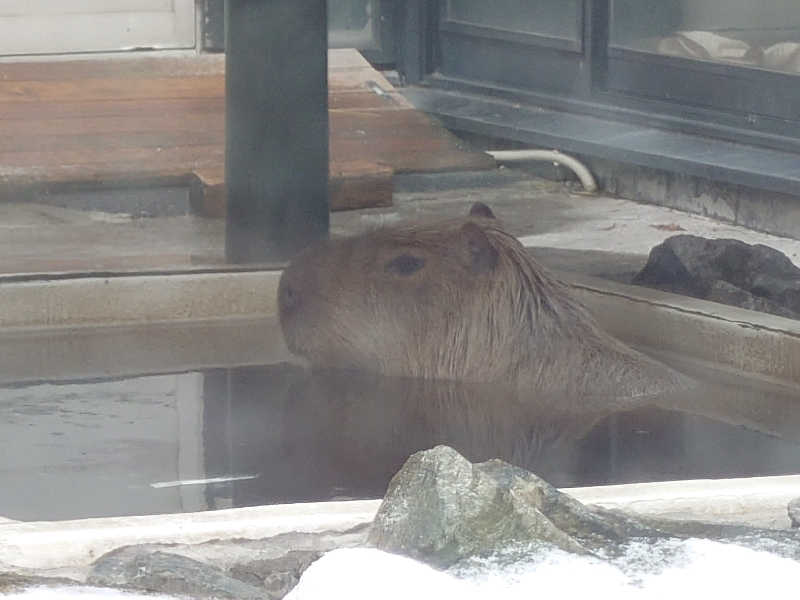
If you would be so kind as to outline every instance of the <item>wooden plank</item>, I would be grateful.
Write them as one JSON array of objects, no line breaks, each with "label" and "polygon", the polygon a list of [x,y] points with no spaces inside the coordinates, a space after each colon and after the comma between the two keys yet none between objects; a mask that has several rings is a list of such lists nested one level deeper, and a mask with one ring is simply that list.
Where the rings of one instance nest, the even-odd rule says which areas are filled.
[{"label": "wooden plank", "polygon": [[119,148],[113,153],[99,151],[93,148],[82,148],[42,152],[8,152],[0,154],[0,175],[17,173],[21,169],[27,169],[41,173],[66,167],[80,168],[87,167],[87,173],[98,168],[115,168],[117,172],[123,172],[127,169],[135,170],[143,166],[168,170],[178,166],[185,166],[189,171],[201,164],[223,163],[224,149],[218,145],[178,147],[166,147],[160,150],[151,148]]},{"label": "wooden plank", "polygon": [[428,116],[413,110],[375,112],[355,111],[335,111],[330,114],[331,148],[332,162],[349,160],[354,156],[369,156],[376,161],[392,166],[395,172],[428,172],[448,170],[482,169],[493,168],[496,162],[488,154],[472,152],[463,147],[460,141]]},{"label": "wooden plank", "polygon": [[125,148],[117,150],[112,154],[100,152],[92,149],[65,150],[42,153],[31,152],[9,153],[0,154],[0,182],[6,185],[18,185],[38,182],[51,183],[62,181],[72,183],[80,181],[106,183],[113,177],[124,181],[131,177],[153,176],[159,173],[165,173],[171,177],[177,174],[190,174],[196,169],[207,168],[222,165],[224,160],[224,149],[218,145],[206,146],[167,148],[157,151],[147,148]]},{"label": "wooden plank", "polygon": [[0,63],[0,81],[67,81],[81,79],[124,79],[166,77],[177,78],[216,75],[224,76],[225,58],[223,54],[202,54],[191,57],[140,57],[121,55],[109,60],[67,60],[24,62],[8,62]]},{"label": "wooden plank", "polygon": [[19,120],[31,122],[46,119],[89,119],[102,117],[159,115],[163,117],[178,118],[184,115],[195,115],[207,118],[213,116],[224,121],[224,98],[198,98],[154,99],[145,98],[137,100],[101,101],[92,100],[81,102],[49,102],[45,103],[21,101],[4,103],[0,109],[0,130],[10,122]]},{"label": "wooden plank", "polygon": [[350,48],[343,48],[339,49],[330,49],[328,52],[328,60],[329,70],[363,68],[372,69],[370,64],[357,50]]},{"label": "wooden plank", "polygon": [[[69,81],[79,79],[126,79],[164,77],[179,78],[218,75],[224,77],[225,67],[225,54],[201,54],[190,58],[186,57],[153,56],[139,57],[128,55],[120,55],[108,60],[68,60],[25,62],[10,62],[0,63],[0,81]],[[378,82],[387,81],[380,73],[374,70],[358,51],[351,49],[331,49],[329,53],[329,71],[340,76],[344,72],[363,71],[371,72]]]},{"label": "wooden plank", "polygon": [[16,138],[14,147],[21,149],[25,147],[25,138],[35,138],[108,134],[131,134],[157,132],[165,134],[209,131],[218,135],[224,141],[224,117],[219,111],[207,112],[196,112],[178,111],[173,114],[166,114],[154,111],[147,111],[142,114],[135,115],[93,116],[77,116],[70,118],[37,118],[29,114],[26,118],[7,119],[0,126],[3,136]]},{"label": "wooden plank", "polygon": [[409,109],[414,108],[402,95],[398,94],[392,85],[378,72],[374,70],[355,69],[351,70],[330,71],[328,78],[329,92],[334,91],[338,93],[357,92],[361,93],[368,91],[377,95],[384,94],[389,95],[397,105]]},{"label": "wooden plank", "polygon": [[171,78],[141,78],[133,85],[121,78],[58,81],[0,81],[0,103],[11,102],[71,102],[93,100],[102,100],[106,101],[119,100],[224,97],[224,78],[218,76]]},{"label": "wooden plank", "polygon": [[[43,81],[87,79],[114,79],[168,77],[177,78],[216,75],[224,76],[225,68],[225,54],[201,54],[192,57],[119,55],[109,60],[65,60],[26,62],[20,61],[0,63],[0,81]],[[368,61],[355,49],[330,49],[328,62],[330,71],[342,71],[364,69],[373,70]]]},{"label": "wooden plank", "polygon": [[339,163],[331,166],[329,190],[329,195],[331,210],[335,211],[388,206],[392,206],[393,186],[393,169],[382,164],[366,161],[354,161],[349,163]]},{"label": "wooden plank", "polygon": [[[3,102],[0,108],[0,121],[21,120],[41,120],[45,118],[90,118],[114,116],[137,116],[143,118],[149,114],[167,117],[178,118],[185,114],[201,116],[216,115],[220,120],[224,118],[224,97],[186,98],[144,98],[125,100],[85,100],[58,102],[40,102],[28,100]],[[387,110],[408,109],[405,99],[396,92],[380,95],[368,90],[329,90],[329,110]]]},{"label": "wooden plank", "polygon": [[[26,186],[36,185],[54,189],[73,186],[122,185],[131,182],[181,181],[192,183],[192,199],[203,214],[224,215],[224,58],[207,56],[197,59],[157,58],[0,64],[0,183],[0,196],[8,198]],[[331,169],[331,204],[334,209],[390,204],[393,172],[491,168],[495,164],[490,157],[462,148],[458,140],[430,118],[409,108],[408,102],[354,50],[334,50],[329,55],[329,87]]]},{"label": "wooden plank", "polygon": [[[45,119],[97,118],[103,117],[126,116],[145,118],[150,115],[176,119],[186,116],[196,116],[202,118],[215,117],[221,122],[224,118],[224,97],[219,97],[205,98],[143,98],[135,100],[88,100],[68,102],[49,102],[43,103],[25,100],[13,102],[5,102],[0,109],[0,121],[41,121]],[[329,110],[384,110],[407,109],[404,98],[396,92],[380,95],[368,90],[333,90],[329,91]]]},{"label": "wooden plank", "polygon": [[[332,163],[330,171],[329,203],[332,211],[347,210],[372,207],[391,206],[393,191],[393,169],[385,165],[369,161],[350,161],[339,163]],[[224,217],[226,213],[226,194],[223,170],[217,167],[195,169],[196,180],[193,184],[190,196],[193,211],[199,215],[209,217]]]},{"label": "wooden plank", "polygon": [[127,148],[140,148],[158,152],[166,148],[177,147],[211,146],[217,144],[224,144],[224,132],[220,129],[216,131],[205,130],[201,127],[188,130],[172,131],[155,130],[145,131],[129,131],[122,135],[117,132],[104,132],[100,133],[45,135],[29,136],[21,135],[14,138],[7,136],[0,136],[0,155],[8,153],[26,153],[30,152],[49,153],[64,150],[74,150],[105,154]]},{"label": "wooden plank", "polygon": [[223,165],[215,165],[195,170],[195,177],[190,190],[190,203],[194,214],[211,218],[225,218],[227,210],[227,200]]},{"label": "wooden plank", "polygon": [[407,102],[400,94],[395,92],[379,94],[372,91],[360,90],[345,90],[331,89],[329,92],[329,110],[389,110],[408,109]]}]

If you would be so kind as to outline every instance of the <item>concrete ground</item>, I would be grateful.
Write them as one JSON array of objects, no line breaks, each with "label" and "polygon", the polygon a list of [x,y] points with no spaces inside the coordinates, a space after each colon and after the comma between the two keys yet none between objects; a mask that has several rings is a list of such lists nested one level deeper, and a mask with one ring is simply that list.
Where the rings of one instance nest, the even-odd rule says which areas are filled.
[{"label": "concrete ground", "polygon": [[[784,252],[796,263],[800,260],[800,241],[766,234],[660,206],[643,204],[606,196],[582,194],[573,184],[557,183],[527,175],[523,170],[502,168],[495,171],[403,176],[396,177],[394,207],[340,212],[332,214],[332,233],[337,236],[384,224],[413,220],[425,220],[463,215],[471,202],[481,201],[490,205],[513,233],[521,237],[525,245],[540,248],[537,254],[543,263],[555,268],[625,281],[642,266],[651,247],[678,233],[737,238],[746,242],[766,244]],[[153,196],[163,192],[174,208],[180,189],[90,193],[81,196],[81,209],[76,209],[74,192],[70,198],[49,197],[46,203],[0,204],[0,274],[191,269],[224,265],[224,221],[171,212],[167,215],[140,217],[139,204],[153,205]]]}]

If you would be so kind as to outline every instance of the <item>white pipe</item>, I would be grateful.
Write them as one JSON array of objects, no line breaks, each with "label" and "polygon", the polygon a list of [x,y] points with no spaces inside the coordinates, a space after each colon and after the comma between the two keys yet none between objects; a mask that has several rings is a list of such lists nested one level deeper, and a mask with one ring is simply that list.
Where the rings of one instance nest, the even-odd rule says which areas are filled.
[{"label": "white pipe", "polygon": [[592,193],[596,192],[598,188],[595,180],[588,168],[574,157],[564,154],[556,150],[515,150],[491,151],[486,151],[497,160],[501,162],[514,162],[534,160],[544,160],[563,165],[569,168],[574,172],[581,182],[586,192]]}]

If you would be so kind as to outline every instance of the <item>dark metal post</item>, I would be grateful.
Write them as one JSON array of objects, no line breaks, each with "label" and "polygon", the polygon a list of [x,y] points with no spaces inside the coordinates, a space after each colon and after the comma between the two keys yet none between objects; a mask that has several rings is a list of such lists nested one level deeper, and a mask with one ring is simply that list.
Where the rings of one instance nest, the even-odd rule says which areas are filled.
[{"label": "dark metal post", "polygon": [[404,0],[397,2],[395,17],[398,37],[396,50],[396,60],[398,69],[407,84],[416,84],[420,82],[426,73],[426,55],[427,43],[426,28],[428,24],[427,16],[429,9],[429,4],[427,0]]},{"label": "dark metal post", "polygon": [[203,11],[202,42],[203,51],[215,52],[224,51],[224,10],[225,0],[203,0],[202,11]]},{"label": "dark metal post", "polygon": [[328,177],[327,42],[327,23],[326,2],[319,0],[226,0],[225,28],[226,34],[226,175],[227,201],[226,254],[229,262],[239,263],[284,260],[313,240],[327,235],[329,220],[327,192]]}]

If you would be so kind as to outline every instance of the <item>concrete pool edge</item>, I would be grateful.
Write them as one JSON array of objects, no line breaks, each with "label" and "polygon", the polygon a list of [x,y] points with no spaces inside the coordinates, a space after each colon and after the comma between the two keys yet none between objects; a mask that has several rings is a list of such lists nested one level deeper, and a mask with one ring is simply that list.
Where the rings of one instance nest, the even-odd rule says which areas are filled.
[{"label": "concrete pool edge", "polygon": [[[263,539],[291,532],[342,532],[371,523],[380,504],[380,499],[264,506],[194,513],[86,519],[69,521],[0,522],[0,567],[36,571],[53,571],[67,569],[82,569],[105,553],[124,546],[151,543],[188,544],[239,539]],[[679,481],[563,489],[584,504],[597,504],[608,508],[623,509],[652,516],[743,524],[765,527],[788,527],[787,503],[800,495],[800,475],[734,479]]]},{"label": "concrete pool edge", "polygon": [[764,377],[800,384],[800,322],[791,319],[637,286],[627,285],[591,277],[571,275],[563,277],[606,330],[628,343]]},{"label": "concrete pool edge", "polygon": [[[7,333],[43,329],[59,329],[184,323],[244,318],[253,319],[274,317],[276,313],[276,291],[281,272],[276,270],[111,277],[97,277],[0,283],[0,329]],[[591,277],[561,273],[560,277],[572,286],[603,327],[626,342],[793,383],[800,383],[800,322],[785,318]]]},{"label": "concrete pool edge", "polygon": [[150,543],[193,544],[216,540],[251,539],[264,539],[291,532],[343,532],[372,521],[380,500],[358,501],[305,503],[249,507],[212,511],[141,516],[107,517],[61,521],[13,522],[0,522],[0,566],[22,569],[49,570],[85,567],[107,552],[124,546]]},{"label": "concrete pool edge", "polygon": [[0,328],[7,330],[35,328],[59,328],[131,325],[244,317],[249,318],[276,315],[275,295],[280,271],[261,271],[131,275],[0,282]]}]

